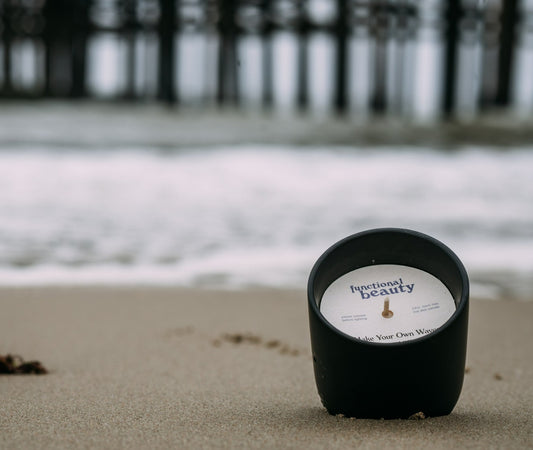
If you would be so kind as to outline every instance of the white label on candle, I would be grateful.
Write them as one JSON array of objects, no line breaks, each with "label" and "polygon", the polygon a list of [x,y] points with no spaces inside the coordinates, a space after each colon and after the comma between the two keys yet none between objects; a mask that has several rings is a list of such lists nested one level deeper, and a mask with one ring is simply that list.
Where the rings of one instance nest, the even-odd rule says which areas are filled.
[{"label": "white label on candle", "polygon": [[444,324],[456,310],[455,303],[451,294],[444,284],[434,276],[424,271],[403,265],[375,265],[357,269],[342,276],[333,282],[325,291],[319,309],[327,321],[344,333],[362,340],[378,343],[388,343],[406,341],[419,338],[432,332]]}]

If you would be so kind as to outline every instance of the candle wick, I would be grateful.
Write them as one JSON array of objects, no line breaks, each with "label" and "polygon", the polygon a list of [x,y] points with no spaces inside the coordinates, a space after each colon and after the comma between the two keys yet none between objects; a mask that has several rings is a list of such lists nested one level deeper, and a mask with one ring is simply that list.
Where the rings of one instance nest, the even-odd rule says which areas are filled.
[{"label": "candle wick", "polygon": [[393,312],[389,309],[390,303],[389,299],[387,296],[384,301],[384,309],[382,313],[382,316],[385,318],[390,318],[393,316]]}]

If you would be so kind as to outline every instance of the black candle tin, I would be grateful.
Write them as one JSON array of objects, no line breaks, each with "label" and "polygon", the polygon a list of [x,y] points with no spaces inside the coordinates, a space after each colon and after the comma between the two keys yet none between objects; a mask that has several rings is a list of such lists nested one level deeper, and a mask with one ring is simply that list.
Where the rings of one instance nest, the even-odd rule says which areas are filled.
[{"label": "black candle tin", "polygon": [[[469,283],[465,268],[456,255],[446,246],[432,237],[408,229],[384,228],[365,231],[348,237],[331,246],[316,262],[310,274],[308,285],[308,305],[315,378],[322,403],[330,414],[339,414],[359,418],[407,418],[414,414],[421,412],[428,416],[448,415],[457,403],[462,387],[465,367],[468,319]],[[381,264],[394,264],[407,266],[422,270],[436,277],[449,289],[457,309],[446,322],[432,333],[410,341],[390,343],[367,342],[347,335],[329,323],[319,310],[324,291],[339,277],[358,268]]]}]

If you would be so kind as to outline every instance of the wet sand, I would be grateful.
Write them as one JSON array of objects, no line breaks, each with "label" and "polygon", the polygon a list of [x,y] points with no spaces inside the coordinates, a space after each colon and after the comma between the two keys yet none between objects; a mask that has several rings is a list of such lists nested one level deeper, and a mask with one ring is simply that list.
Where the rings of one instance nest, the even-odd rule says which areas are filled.
[{"label": "wet sand", "polygon": [[0,449],[67,448],[432,448],[533,448],[533,362],[531,346],[533,339],[533,302],[471,300],[467,371],[463,392],[455,409],[450,416],[418,420],[364,420],[330,416],[321,405],[314,383],[309,340],[305,291],[259,289],[238,291],[192,290],[172,288],[36,287],[0,289],[0,354],[16,353],[28,360],[39,359],[51,372],[46,375],[0,376]]},{"label": "wet sand", "polygon": [[46,102],[5,102],[0,110],[0,145],[7,148],[52,146],[62,148],[165,148],[170,150],[208,146],[230,146],[248,144],[329,146],[333,145],[362,146],[429,146],[435,148],[451,148],[477,145],[502,148],[530,146],[533,142],[532,118],[514,116],[510,114],[487,114],[480,118],[461,121],[426,123],[388,117],[363,120],[354,117],[338,118],[333,116],[297,114],[272,114],[267,112],[224,109],[175,109],[153,104],[140,105],[91,102]]}]

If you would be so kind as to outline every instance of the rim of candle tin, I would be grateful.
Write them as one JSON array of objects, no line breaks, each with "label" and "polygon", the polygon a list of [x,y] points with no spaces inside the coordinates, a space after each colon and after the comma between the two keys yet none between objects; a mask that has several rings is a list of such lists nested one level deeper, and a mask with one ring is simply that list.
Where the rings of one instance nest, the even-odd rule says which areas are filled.
[{"label": "rim of candle tin", "polygon": [[[369,346],[387,347],[412,345],[418,342],[430,339],[445,330],[464,309],[468,301],[469,295],[469,280],[465,267],[459,258],[450,248],[440,241],[426,234],[414,230],[402,228],[387,227],[371,229],[359,232],[346,237],[335,243],[326,250],[318,259],[315,263],[310,273],[307,288],[308,302],[313,311],[325,325],[336,333],[351,341]],[[390,233],[407,234],[428,241],[440,249],[450,258],[457,268],[461,279],[462,288],[460,297],[454,312],[447,321],[430,334],[406,341],[386,343],[372,342],[365,341],[345,333],[330,323],[321,312],[314,293],[315,281],[323,263],[329,256],[339,248],[354,240],[370,234],[379,234],[381,233]],[[371,264],[346,271],[338,276],[337,279],[352,270],[356,270],[360,268],[374,266]],[[423,270],[407,264],[400,264],[402,265]],[[331,284],[323,291],[322,296],[327,289]],[[447,290],[451,289],[445,284]],[[432,273],[428,271],[431,275],[436,276]],[[374,264],[377,266],[382,264]]]}]

